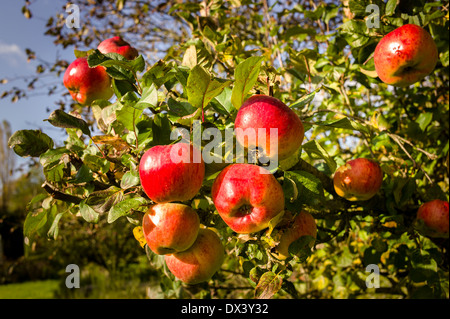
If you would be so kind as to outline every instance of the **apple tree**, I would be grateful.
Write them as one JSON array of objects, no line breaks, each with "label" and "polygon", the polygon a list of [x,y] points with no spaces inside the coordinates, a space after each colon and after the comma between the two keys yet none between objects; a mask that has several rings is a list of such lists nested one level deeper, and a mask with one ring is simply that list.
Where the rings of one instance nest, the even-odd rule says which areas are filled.
[{"label": "apple tree", "polygon": [[[74,58],[86,57],[89,67],[105,67],[115,95],[111,100],[98,99],[87,105],[77,104],[66,93],[66,102],[54,107],[46,121],[67,132],[67,138],[61,146],[40,130],[24,130],[14,133],[8,143],[19,156],[38,158],[46,179],[42,186],[48,193],[30,201],[24,232],[30,241],[36,236],[49,236],[57,241],[58,227],[64,227],[64,217],[72,213],[87,223],[114,222],[124,218],[134,226],[133,235],[149,260],[149,266],[161,273],[160,285],[154,288],[162,298],[448,298],[448,258],[449,38],[448,2],[359,0],[335,1],[293,1],[206,0],[192,2],[170,1],[105,1],[97,5],[74,0],[92,19],[78,29],[63,28],[62,17],[49,19],[49,34],[55,36],[57,45],[68,46],[83,41],[84,49],[76,48]],[[142,219],[154,202],[143,189],[138,170],[142,156],[151,147],[179,143],[179,137],[173,131],[187,132],[191,143],[197,139],[203,154],[210,154],[213,139],[215,161],[206,161],[202,185],[193,198],[179,202],[196,210],[202,227],[214,229],[225,250],[223,263],[209,280],[193,285],[182,283],[168,268],[163,255],[156,254],[147,246],[142,229]],[[218,175],[237,160],[227,161],[226,143],[232,141],[231,154],[236,154],[236,135],[226,141],[225,134],[234,128],[237,114],[242,104],[255,94],[270,96],[281,101],[299,117],[305,130],[300,148],[269,171],[283,190],[284,209],[269,221],[264,229],[249,233],[238,233],[229,227],[220,216],[212,197],[212,187]],[[406,24],[419,25],[430,34],[437,50],[436,65],[426,75],[407,87],[383,83],[378,76],[374,61],[375,47],[385,35]],[[379,164],[383,181],[371,198],[352,200],[339,196],[332,179],[341,166],[356,158],[367,158]],[[420,205],[436,199],[446,202],[446,231],[431,235],[424,231],[425,224],[416,218]],[[312,215],[316,232],[296,238],[284,248],[284,259],[277,253],[283,235],[300,214]],[[139,56],[130,60],[117,53],[102,53],[96,48],[101,41],[117,33],[138,50]],[[265,167],[266,163],[256,155],[254,165]],[[69,64],[58,61],[62,73]],[[406,67],[409,72],[422,60]],[[24,12],[33,12],[28,2]],[[220,132],[215,137],[204,132]]]}]

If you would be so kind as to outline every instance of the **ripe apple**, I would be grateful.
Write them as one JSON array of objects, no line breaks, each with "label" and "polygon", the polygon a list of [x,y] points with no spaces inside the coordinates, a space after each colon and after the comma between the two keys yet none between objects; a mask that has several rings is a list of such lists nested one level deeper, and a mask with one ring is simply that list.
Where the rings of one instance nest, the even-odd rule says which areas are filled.
[{"label": "ripe apple", "polygon": [[127,42],[119,36],[116,36],[111,38],[103,40],[98,46],[97,48],[100,52],[104,54],[109,53],[116,53],[120,54],[130,61],[138,57],[138,51]]},{"label": "ripe apple", "polygon": [[[311,236],[316,238],[317,234],[317,229],[315,220],[312,215],[306,212],[302,211],[293,219],[292,224],[288,226],[286,230],[281,234],[280,241],[277,247],[278,257],[280,259],[285,259],[290,257],[289,250],[288,250],[291,243],[303,236]],[[309,244],[311,249],[314,243],[310,242]]]},{"label": "ripe apple", "polygon": [[[216,178],[213,184],[211,192],[214,204],[219,214],[226,224],[234,231],[238,233],[250,233],[257,232],[269,226],[269,221],[274,217],[284,210],[285,204],[284,194],[281,186],[273,175],[264,168],[256,165],[248,164],[231,164],[224,169]],[[261,172],[265,169],[265,173]]]},{"label": "ripe apple", "polygon": [[431,237],[440,237],[449,238],[449,203],[446,201],[436,199],[425,203],[420,206],[417,212],[417,228],[423,235]]},{"label": "ripe apple", "polygon": [[157,145],[147,150],[141,158],[139,166],[139,174],[142,187],[149,198],[156,203],[160,203],[191,200],[197,194],[202,185],[205,172],[205,165],[200,152],[192,145],[185,143],[178,143],[170,145]]},{"label": "ripe apple", "polygon": [[198,234],[200,223],[198,214],[194,209],[187,205],[175,203],[165,203],[163,204],[157,204],[150,207],[144,216],[142,224],[144,236],[148,246],[155,254],[162,255],[169,254],[186,250],[192,246],[196,239]]},{"label": "ripe apple", "polygon": [[358,158],[349,161],[344,165],[338,168],[335,173],[333,180],[335,190],[338,195],[350,201],[356,201],[367,200],[373,197],[381,187],[383,178],[383,173],[379,164],[374,161],[364,158]]},{"label": "ripe apple", "polygon": [[66,70],[63,79],[63,84],[69,91],[73,99],[82,105],[90,105],[95,99],[103,99],[107,100],[111,98],[113,94],[113,90],[111,86],[111,80],[109,76],[106,72],[106,68],[102,66],[98,66],[93,68],[90,68],[87,61],[87,57],[80,57],[73,61]]},{"label": "ripe apple", "polygon": [[[254,95],[245,101],[240,108],[236,116],[235,124],[236,138],[239,143],[246,148],[252,149],[257,147],[263,150],[265,155],[271,159],[278,155],[278,160],[283,160],[291,155],[301,146],[304,136],[304,127],[298,115],[281,101],[273,97],[264,95]],[[278,144],[278,151],[270,148],[270,128],[274,128],[278,130],[278,139],[274,141]],[[259,145],[258,140],[259,136],[258,129],[264,129],[265,141],[264,145]],[[248,129],[253,130],[255,139],[249,139],[244,132]]]},{"label": "ripe apple", "polygon": [[375,69],[380,79],[384,82],[391,85],[401,87],[405,87],[421,80],[433,71],[436,65],[438,58],[438,49],[431,35],[425,30],[419,26],[412,24],[406,24],[385,35],[377,45],[374,54]]},{"label": "ripe apple", "polygon": [[202,228],[200,228],[196,241],[194,243],[188,250],[168,255],[165,255],[165,261],[168,268],[175,277],[187,284],[196,284],[210,280],[215,273],[220,269],[224,259],[224,248],[218,235],[213,230]]}]

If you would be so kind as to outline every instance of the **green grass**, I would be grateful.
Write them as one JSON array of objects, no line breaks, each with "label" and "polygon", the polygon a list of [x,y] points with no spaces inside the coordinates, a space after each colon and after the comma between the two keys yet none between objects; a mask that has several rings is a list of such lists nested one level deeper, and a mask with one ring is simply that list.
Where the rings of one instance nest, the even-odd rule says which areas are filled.
[{"label": "green grass", "polygon": [[58,289],[59,281],[57,280],[44,280],[42,281],[36,281],[3,285],[0,285],[0,299],[50,299],[54,298],[54,292]]}]

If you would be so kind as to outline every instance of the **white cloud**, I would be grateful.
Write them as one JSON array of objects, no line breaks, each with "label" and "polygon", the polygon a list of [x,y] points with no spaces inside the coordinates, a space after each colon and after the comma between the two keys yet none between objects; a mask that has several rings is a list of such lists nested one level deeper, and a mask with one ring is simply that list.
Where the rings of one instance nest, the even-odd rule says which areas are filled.
[{"label": "white cloud", "polygon": [[4,42],[0,40],[0,59],[5,61],[11,66],[17,67],[18,66],[24,63],[27,63],[27,57],[23,50],[16,44],[12,44],[4,43]]}]

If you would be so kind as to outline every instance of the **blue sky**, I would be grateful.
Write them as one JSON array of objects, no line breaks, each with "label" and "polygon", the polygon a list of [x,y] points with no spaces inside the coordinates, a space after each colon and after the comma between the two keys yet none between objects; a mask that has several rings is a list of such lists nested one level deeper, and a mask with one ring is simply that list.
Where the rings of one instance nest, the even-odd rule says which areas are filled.
[{"label": "blue sky", "polygon": [[[30,77],[34,75],[38,61],[30,61],[28,64],[25,49],[29,48],[36,52],[37,56],[47,61],[55,61],[56,56],[69,60],[74,59],[73,48],[65,50],[54,45],[52,37],[44,35],[47,19],[61,9],[65,2],[57,0],[37,0],[30,7],[33,15],[32,19],[26,19],[22,14],[21,9],[25,1],[21,0],[2,0],[2,8],[0,12],[0,80],[5,78],[9,80],[7,84],[0,84],[0,93],[13,86],[25,88],[24,77]],[[56,94],[52,96],[43,95],[31,97],[27,99],[22,99],[13,104],[9,98],[0,99],[0,121],[6,120],[10,122],[13,132],[23,129],[40,129],[54,139],[56,144],[61,145],[64,139],[63,132],[44,121],[49,115],[47,108],[51,110],[56,108],[55,102],[61,97]],[[60,80],[56,77],[48,80],[49,82],[62,81],[62,75]]]}]

